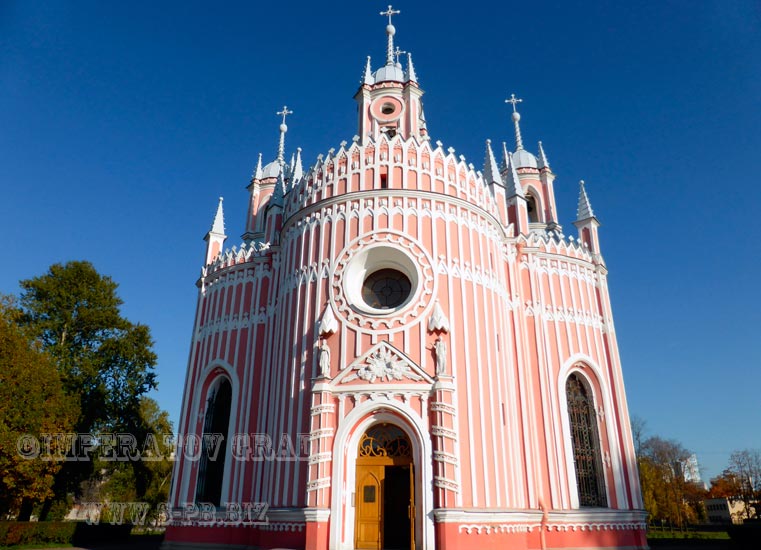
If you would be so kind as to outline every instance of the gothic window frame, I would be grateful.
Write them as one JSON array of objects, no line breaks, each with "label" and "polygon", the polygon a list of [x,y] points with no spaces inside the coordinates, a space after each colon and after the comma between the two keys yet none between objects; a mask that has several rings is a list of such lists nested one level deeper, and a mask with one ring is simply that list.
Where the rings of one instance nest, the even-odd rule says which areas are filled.
[{"label": "gothic window frame", "polygon": [[[230,435],[234,419],[233,414],[235,402],[235,394],[233,380],[225,374],[216,375],[208,385],[202,409],[203,413],[200,437],[201,441],[201,453],[198,468],[196,474],[196,481],[194,495],[194,502],[210,502],[219,508],[225,496],[224,491],[229,476],[231,452],[230,443]],[[229,399],[227,404],[228,410],[226,426],[226,430],[223,430],[224,438],[220,444],[221,460],[221,475],[219,475],[219,496],[213,494],[214,498],[208,498],[210,489],[206,487],[209,463],[204,434],[214,428],[215,419],[213,414],[209,414],[217,404],[217,399],[219,395],[219,391],[225,383],[229,386]]]},{"label": "gothic window frame", "polygon": [[[584,365],[577,365],[562,377],[562,385],[566,434],[568,473],[569,481],[572,488],[572,500],[574,508],[609,508],[611,504],[611,490],[606,465],[603,459],[603,452],[606,450],[602,435],[602,428],[598,413],[599,403],[601,398],[594,383],[583,370]],[[587,411],[578,411],[581,415],[588,414],[591,421],[587,426],[575,426],[569,396],[569,384],[572,378],[578,380],[589,402],[586,406]],[[593,470],[590,475],[580,478],[577,463],[578,454],[587,455],[585,459]]]}]

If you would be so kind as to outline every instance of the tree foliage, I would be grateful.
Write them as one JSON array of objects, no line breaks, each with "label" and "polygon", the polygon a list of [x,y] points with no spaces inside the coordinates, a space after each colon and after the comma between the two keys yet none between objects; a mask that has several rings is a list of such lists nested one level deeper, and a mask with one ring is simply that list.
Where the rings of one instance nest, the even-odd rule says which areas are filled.
[{"label": "tree foliage", "polygon": [[638,431],[640,443],[638,461],[644,505],[651,521],[663,521],[679,527],[696,523],[704,519],[705,513],[702,502],[706,492],[702,486],[685,478],[685,466],[692,453],[675,440],[668,440],[655,436],[643,439],[644,423],[640,421]]},{"label": "tree foliage", "polygon": [[39,459],[38,435],[42,433],[69,432],[78,414],[75,403],[68,399],[54,362],[48,355],[35,347],[16,323],[17,313],[10,299],[0,299],[0,520],[19,511],[23,501],[41,500],[52,496],[54,476],[61,469],[61,462]]},{"label": "tree foliage", "polygon": [[[157,385],[153,369],[157,358],[151,348],[153,344],[148,327],[132,323],[121,315],[122,301],[116,293],[117,285],[110,277],[99,274],[88,261],[72,261],[65,264],[53,264],[45,275],[21,281],[21,323],[29,333],[54,360],[67,396],[80,410],[73,427],[77,433],[122,432],[135,433],[145,429],[140,414],[140,398]],[[93,475],[93,461],[67,461],[56,476],[55,491],[58,496],[79,490],[81,482]],[[43,507],[42,518],[47,513]]]}]

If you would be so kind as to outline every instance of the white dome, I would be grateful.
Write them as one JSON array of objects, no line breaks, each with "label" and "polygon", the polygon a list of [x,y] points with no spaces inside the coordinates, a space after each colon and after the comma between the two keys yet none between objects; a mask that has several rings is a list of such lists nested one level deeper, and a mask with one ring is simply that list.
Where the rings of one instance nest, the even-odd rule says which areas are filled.
[{"label": "white dome", "polygon": [[373,76],[375,82],[391,81],[404,82],[405,80],[403,71],[400,65],[385,65],[376,71]]},{"label": "white dome", "polygon": [[534,155],[523,149],[520,149],[512,154],[512,159],[514,164],[516,168],[530,167],[531,168],[537,168],[537,161]]},{"label": "white dome", "polygon": [[269,178],[277,178],[280,171],[280,164],[276,160],[269,163],[263,168],[262,175],[262,179]]}]

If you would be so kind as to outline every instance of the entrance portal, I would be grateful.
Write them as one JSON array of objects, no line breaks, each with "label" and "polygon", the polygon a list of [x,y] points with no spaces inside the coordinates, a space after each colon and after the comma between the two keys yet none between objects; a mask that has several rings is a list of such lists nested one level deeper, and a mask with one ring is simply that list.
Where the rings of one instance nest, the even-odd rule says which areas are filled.
[{"label": "entrance portal", "polygon": [[355,546],[356,550],[414,550],[414,473],[411,444],[405,433],[399,428],[391,424],[378,424],[371,427],[362,437],[359,444],[357,463],[355,503],[356,507]]}]

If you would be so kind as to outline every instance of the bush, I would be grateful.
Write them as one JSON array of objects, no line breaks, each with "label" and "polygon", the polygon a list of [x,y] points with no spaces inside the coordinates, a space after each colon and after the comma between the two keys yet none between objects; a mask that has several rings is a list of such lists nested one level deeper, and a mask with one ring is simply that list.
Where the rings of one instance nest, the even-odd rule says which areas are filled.
[{"label": "bush", "polygon": [[73,538],[78,524],[74,522],[27,522],[5,521],[0,523],[0,546],[8,546],[53,543],[66,544],[71,542]]}]

